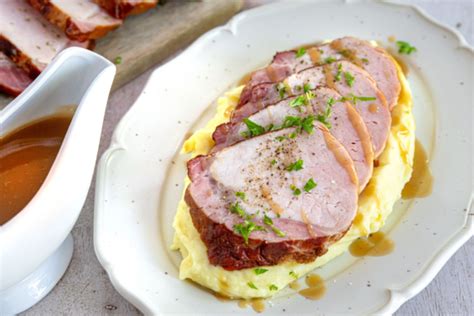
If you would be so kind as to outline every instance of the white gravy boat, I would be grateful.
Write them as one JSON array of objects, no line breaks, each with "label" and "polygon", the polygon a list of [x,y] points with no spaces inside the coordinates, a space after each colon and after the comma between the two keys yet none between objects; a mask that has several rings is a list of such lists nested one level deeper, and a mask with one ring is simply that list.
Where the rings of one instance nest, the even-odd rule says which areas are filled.
[{"label": "white gravy boat", "polygon": [[77,105],[76,111],[55,161],[44,182],[37,193],[21,212],[0,227],[0,315],[18,313],[30,307],[43,298],[60,279],[70,262],[73,246],[72,238],[69,234],[79,215],[85,201],[94,170],[106,105],[116,68],[111,62],[93,52],[79,48],[69,48],[60,53],[39,77],[19,96],[0,112],[0,135],[4,136],[14,129],[39,118],[52,115],[63,109],[65,105]]}]

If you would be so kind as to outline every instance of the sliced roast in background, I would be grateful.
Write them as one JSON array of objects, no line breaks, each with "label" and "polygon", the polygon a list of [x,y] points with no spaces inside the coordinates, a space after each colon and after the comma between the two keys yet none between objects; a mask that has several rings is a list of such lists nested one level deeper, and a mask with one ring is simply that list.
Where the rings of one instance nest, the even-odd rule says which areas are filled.
[{"label": "sliced roast in background", "polygon": [[159,0],[94,0],[94,2],[100,5],[104,9],[112,16],[116,18],[123,19],[129,15],[133,15],[142,13],[156,6]]},{"label": "sliced roast in background", "polygon": [[0,52],[0,92],[3,92],[13,96],[19,95],[33,80],[21,69],[16,66],[13,62],[9,60],[7,56]]},{"label": "sliced roast in background", "polygon": [[266,133],[240,142],[206,156],[198,156],[188,162],[188,175],[192,181],[185,192],[185,200],[190,207],[193,223],[207,247],[208,258],[211,264],[221,266],[227,270],[236,270],[258,266],[274,265],[289,260],[301,263],[309,262],[326,252],[328,246],[342,237],[349,228],[356,213],[358,198],[358,183],[352,160],[344,148],[321,123],[317,121],[312,132],[299,131],[295,128],[287,128]]},{"label": "sliced roast in background", "polygon": [[89,41],[83,42],[72,41],[67,38],[60,29],[52,25],[45,19],[33,8],[24,1],[10,0],[0,0],[0,51],[6,55],[18,66],[27,72],[30,77],[34,78],[48,65],[57,53],[70,46],[78,46],[88,48],[92,46],[93,42]]},{"label": "sliced roast in background", "polygon": [[397,102],[401,87],[398,77],[396,66],[393,59],[383,48],[372,46],[369,42],[351,37],[345,37],[333,41],[329,43],[316,46],[299,51],[295,50],[277,53],[274,57],[270,66],[259,70],[253,73],[242,94],[239,106],[245,104],[250,96],[251,89],[258,84],[269,82],[277,82],[283,80],[287,75],[283,77],[284,73],[295,73],[314,66],[315,65],[327,64],[337,60],[347,60],[365,69],[376,82],[377,87],[382,91],[391,110]]},{"label": "sliced roast in background", "polygon": [[[359,184],[359,193],[365,187],[372,174],[374,156],[370,137],[365,124],[361,117],[351,104],[345,101],[337,101],[343,97],[333,89],[321,87],[310,91],[312,97],[304,104],[297,106],[292,106],[298,99],[306,96],[296,96],[288,98],[267,107],[246,118],[250,124],[257,124],[266,130],[294,126],[305,127],[313,121],[319,121],[326,125],[331,133],[345,148],[353,161]],[[213,134],[213,138],[216,144],[213,151],[232,145],[250,136],[247,123],[240,122],[236,123],[229,123],[218,126]]]},{"label": "sliced roast in background", "polygon": [[122,20],[112,17],[98,5],[88,0],[28,0],[28,2],[44,16],[47,20],[61,29],[71,40],[84,41],[91,39],[97,39],[102,37],[122,24]]},{"label": "sliced roast in background", "polygon": [[231,120],[233,122],[239,122],[254,113],[259,111],[269,105],[274,104],[287,96],[304,94],[304,85],[309,89],[314,89],[319,86],[326,86],[335,90],[343,96],[344,100],[350,102],[359,113],[364,121],[371,137],[375,158],[383,151],[388,138],[391,121],[391,115],[384,96],[368,73],[361,68],[347,61],[341,61],[319,66],[309,68],[290,76],[280,83],[265,83],[255,86],[250,93],[249,102],[236,109],[233,113]]}]

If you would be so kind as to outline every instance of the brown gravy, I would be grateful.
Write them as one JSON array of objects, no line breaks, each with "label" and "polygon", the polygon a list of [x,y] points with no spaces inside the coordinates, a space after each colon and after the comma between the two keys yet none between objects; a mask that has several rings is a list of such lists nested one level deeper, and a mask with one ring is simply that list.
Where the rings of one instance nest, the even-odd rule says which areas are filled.
[{"label": "brown gravy", "polygon": [[355,257],[372,256],[382,256],[390,254],[394,248],[394,242],[387,237],[380,231],[375,233],[371,234],[367,237],[362,237],[357,239],[352,242],[349,248],[350,253]]},{"label": "brown gravy", "polygon": [[306,277],[305,281],[308,286],[308,288],[299,291],[298,293],[302,296],[308,299],[315,300],[317,300],[323,297],[326,291],[326,289],[324,279],[322,279],[319,275],[315,274],[310,274]]},{"label": "brown gravy", "polygon": [[263,299],[252,299],[250,300],[239,300],[238,302],[238,306],[241,308],[245,308],[249,306],[250,305],[253,309],[255,312],[260,313],[264,311],[265,309],[265,300]]},{"label": "brown gravy", "polygon": [[62,114],[43,118],[20,127],[3,137],[0,137],[0,226],[6,223],[24,208],[37,192],[45,179],[52,165],[59,150],[72,118],[71,115]]},{"label": "brown gravy", "polygon": [[414,158],[413,167],[413,172],[411,178],[404,188],[402,192],[402,199],[410,199],[420,197],[426,197],[430,195],[432,191],[433,183],[433,177],[431,171],[429,167],[429,162],[425,151],[421,143],[416,139],[415,146]]}]

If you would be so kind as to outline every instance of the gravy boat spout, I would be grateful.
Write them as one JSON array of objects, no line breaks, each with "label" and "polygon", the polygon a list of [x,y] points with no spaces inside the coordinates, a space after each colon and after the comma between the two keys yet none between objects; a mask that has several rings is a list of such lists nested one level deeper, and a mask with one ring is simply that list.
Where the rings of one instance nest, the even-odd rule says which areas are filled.
[{"label": "gravy boat spout", "polygon": [[[36,194],[22,210],[0,228],[0,314],[17,313],[28,308],[45,296],[61,277],[69,263],[72,252],[72,240],[68,236],[82,209],[93,175],[107,101],[116,70],[114,65],[104,58],[90,51],[79,48],[68,48],[59,54],[40,76],[18,97],[0,112],[0,135],[4,136],[19,127],[35,120],[55,114],[77,105],[72,120],[56,158],[45,180]],[[62,260],[48,263],[55,256]],[[39,269],[45,270],[39,273]]]}]

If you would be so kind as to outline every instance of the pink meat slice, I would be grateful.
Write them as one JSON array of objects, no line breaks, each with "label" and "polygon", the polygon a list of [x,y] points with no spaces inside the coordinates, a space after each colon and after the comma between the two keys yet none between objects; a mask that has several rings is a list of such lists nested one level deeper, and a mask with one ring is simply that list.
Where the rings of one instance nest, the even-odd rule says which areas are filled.
[{"label": "pink meat slice", "polygon": [[7,56],[0,52],[0,91],[6,93],[10,95],[15,96],[19,95],[33,80],[21,69],[16,66],[13,62],[9,60]]},{"label": "pink meat slice", "polygon": [[390,110],[396,105],[401,87],[398,77],[396,66],[392,57],[382,47],[374,47],[367,41],[351,37],[344,37],[336,40],[329,43],[307,48],[303,54],[297,54],[296,50],[277,53],[268,67],[258,70],[253,73],[242,94],[239,105],[245,104],[250,96],[250,92],[252,88],[261,83],[282,81],[285,77],[284,74],[291,73],[295,73],[314,66],[328,63],[332,60],[347,60],[365,69],[375,81],[378,87],[384,95],[387,101]]},{"label": "pink meat slice", "polygon": [[[374,156],[370,137],[365,124],[361,117],[351,104],[345,101],[336,101],[341,100],[342,96],[334,90],[325,87],[321,87],[311,91],[314,95],[305,106],[293,107],[291,105],[298,96],[287,98],[273,105],[270,105],[246,118],[250,121],[266,128],[277,128],[284,125],[286,120],[296,117],[305,118],[312,117],[316,120],[324,121],[330,132],[345,148],[353,161],[359,184],[359,192],[365,187],[370,178],[372,173]],[[212,151],[218,151],[223,148],[229,146],[245,139],[245,133],[248,132],[248,126],[243,122],[237,122],[219,125],[213,134],[213,138],[216,144]],[[325,119],[325,114],[329,110],[329,116]]]},{"label": "pink meat slice", "polygon": [[[294,138],[288,136],[296,132],[295,128],[288,128],[263,134],[235,144],[206,156],[200,156],[188,161],[188,172],[191,182],[186,191],[185,200],[189,206],[193,222],[207,246],[210,262],[230,270],[246,268],[261,265],[273,265],[285,260],[295,260],[299,262],[308,262],[325,252],[329,244],[342,237],[350,226],[356,213],[358,196],[358,183],[352,160],[346,150],[319,121],[311,134],[303,132]],[[244,224],[244,217],[230,210],[236,202],[246,214],[251,216],[251,221],[265,229],[251,232],[246,244],[241,234],[236,233],[236,225]],[[302,170],[288,171],[288,166],[300,159],[304,162]],[[307,190],[303,189],[311,178],[317,186]],[[263,213],[272,219],[273,227],[264,222]],[[235,192],[244,192],[245,198],[237,197]],[[300,188],[301,194],[295,195],[294,188]],[[283,233],[278,234],[273,228]]]},{"label": "pink meat slice", "polygon": [[30,77],[34,78],[50,63],[57,53],[70,46],[76,46],[88,48],[92,46],[92,41],[81,42],[71,41],[63,34],[61,30],[52,25],[30,6],[25,1],[9,0],[0,0],[0,50],[6,55],[18,66],[27,72]]},{"label": "pink meat slice", "polygon": [[[361,116],[371,137],[375,158],[383,151],[388,138],[391,121],[391,115],[384,96],[378,88],[370,75],[361,68],[347,61],[339,61],[322,66],[318,66],[306,69],[290,76],[280,83],[265,83],[255,86],[252,90],[248,102],[235,110],[230,122],[239,122],[269,105],[274,104],[289,95],[299,95],[304,92],[302,87],[306,85],[310,89],[314,89],[319,86],[326,86],[335,90],[351,103]],[[353,78],[349,81],[347,78]]]}]

